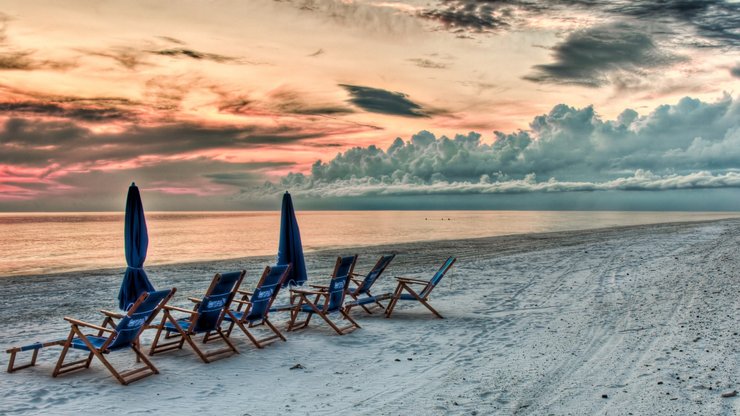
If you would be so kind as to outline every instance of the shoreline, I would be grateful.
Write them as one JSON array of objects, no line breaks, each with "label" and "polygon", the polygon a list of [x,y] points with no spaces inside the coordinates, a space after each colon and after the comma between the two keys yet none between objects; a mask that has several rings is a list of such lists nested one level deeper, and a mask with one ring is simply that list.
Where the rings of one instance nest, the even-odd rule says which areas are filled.
[{"label": "shoreline", "polygon": [[[408,242],[358,246],[347,245],[304,252],[306,256],[323,256],[334,252],[334,256],[358,252],[361,261],[363,252],[380,253],[398,251],[403,252],[419,246],[436,245],[444,245],[453,246],[457,243],[464,244],[482,245],[495,244],[498,240],[517,243],[517,239],[530,240],[545,240],[553,238],[566,239],[571,236],[653,227],[660,228],[687,225],[687,226],[729,221],[740,221],[740,218],[730,218],[690,221],[675,221],[671,222],[613,226],[562,231],[554,231],[530,233],[519,233],[482,237],[455,239],[423,240]],[[261,255],[236,257],[224,259],[202,260],[152,265],[143,267],[149,274],[180,268],[197,268],[207,265],[230,265],[241,262],[252,264],[262,260],[264,265],[273,264],[277,253],[273,255]],[[114,274],[123,275],[126,267],[122,261],[122,266],[113,268],[85,269],[55,273],[0,276],[0,286],[5,282],[16,280],[45,279],[92,278],[98,276],[108,276]],[[526,246],[520,246],[520,250],[527,250]]]}]

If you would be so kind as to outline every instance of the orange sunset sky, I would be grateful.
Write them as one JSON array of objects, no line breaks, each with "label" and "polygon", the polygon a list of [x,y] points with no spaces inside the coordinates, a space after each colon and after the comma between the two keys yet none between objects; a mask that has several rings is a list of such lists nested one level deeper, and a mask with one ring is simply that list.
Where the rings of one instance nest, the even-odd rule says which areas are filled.
[{"label": "orange sunset sky", "polygon": [[[694,202],[700,198],[726,210],[737,202],[740,179],[740,53],[740,9],[737,2],[477,1],[270,0],[230,1],[3,1],[0,13],[0,210],[120,210],[128,182],[137,181],[149,209],[234,209],[277,208],[276,195],[287,189],[305,200],[307,208],[381,208],[371,201],[388,201],[390,207],[415,207],[422,200],[434,207],[473,207],[558,208],[567,200],[578,200],[588,208],[712,209]],[[626,198],[641,202],[633,207],[617,204]],[[604,206],[587,201],[605,198]]]}]

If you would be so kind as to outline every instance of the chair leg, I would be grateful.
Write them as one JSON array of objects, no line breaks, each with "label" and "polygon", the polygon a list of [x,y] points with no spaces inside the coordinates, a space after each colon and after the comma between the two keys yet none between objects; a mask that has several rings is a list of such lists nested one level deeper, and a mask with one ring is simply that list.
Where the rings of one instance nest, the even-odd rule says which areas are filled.
[{"label": "chair leg", "polygon": [[233,320],[231,320],[228,328],[226,332],[226,336],[229,337],[230,337],[232,332],[235,325],[235,321]]},{"label": "chair leg", "polygon": [[389,302],[388,306],[386,308],[385,315],[386,313],[386,318],[390,318],[395,307],[400,297],[401,293],[402,286],[399,284],[399,285],[390,301]]},{"label": "chair leg", "polygon": [[[305,296],[301,295],[301,298],[299,302],[291,312],[291,318],[288,327],[288,331],[291,331],[306,328],[308,325],[314,313],[321,313],[321,311],[316,307],[314,303],[309,301]],[[297,324],[296,321],[300,313],[306,313],[307,317],[304,321]],[[303,305],[308,305],[311,309],[311,311],[307,311],[305,312],[301,310]]]},{"label": "chair leg", "polygon": [[444,319],[444,317],[435,310],[427,301],[423,299],[419,299],[420,303],[421,303],[426,307],[435,315],[439,318],[442,319]]},{"label": "chair leg", "polygon": [[[186,340],[190,343],[188,336],[182,328],[177,322],[169,313],[168,311],[165,311],[162,320],[157,328],[157,332],[149,351],[150,356],[175,349],[182,349]],[[170,331],[166,331],[164,327],[166,320],[170,321],[176,329],[175,334],[170,334]],[[164,339],[167,340],[177,338],[176,340],[160,344],[160,338],[164,332]]]},{"label": "chair leg", "polygon": [[166,310],[163,314],[163,315],[162,319],[160,323],[157,327],[157,331],[155,335],[149,350],[149,354],[150,356],[154,355],[157,351],[156,351],[159,341],[161,335],[164,329],[164,325],[167,318],[167,314]]},{"label": "chair leg", "polygon": [[16,359],[17,353],[22,351],[21,348],[15,348],[6,351],[10,354],[7,370],[8,374],[18,370],[30,367],[35,366],[38,355],[40,348],[51,345],[63,345],[64,343],[56,342],[58,343],[49,343],[45,344],[41,347],[33,349],[33,350],[30,362],[20,365],[16,365]]},{"label": "chair leg", "polygon": [[[111,373],[120,383],[124,385],[128,384],[126,381],[115,369],[108,361],[99,350],[93,349],[92,353],[98,358]],[[86,344],[90,344],[87,341]]]},{"label": "chair leg", "polygon": [[349,320],[352,325],[355,329],[361,328],[359,324],[352,318],[350,316],[346,311],[342,310],[340,310],[341,314],[343,315],[345,319]]},{"label": "chair leg", "polygon": [[52,373],[52,377],[56,377],[63,372],[60,370],[62,370],[66,356],[71,346],[72,341],[75,335],[74,330],[71,329],[68,337],[63,347],[62,351],[55,367]]},{"label": "chair leg", "polygon": [[188,344],[201,359],[203,361],[208,364],[210,361],[206,355],[196,344],[192,339],[191,334],[182,334],[182,339],[179,344],[183,346],[186,341]]},{"label": "chair leg", "polygon": [[283,342],[287,341],[284,335],[270,322],[268,318],[265,318],[264,322]]},{"label": "chair leg", "polygon": [[220,327],[218,329],[217,327],[217,332],[222,339],[230,348],[234,353],[239,354],[238,350],[228,337],[224,334]]},{"label": "chair leg", "polygon": [[[305,328],[307,327],[314,314],[313,310],[312,312],[293,311],[292,314],[290,322],[289,321],[288,331],[292,331]],[[296,323],[297,318],[300,313],[306,313],[307,315],[306,319],[302,322]]]},{"label": "chair leg", "polygon": [[159,371],[155,365],[147,358],[145,354],[143,354],[139,347],[136,346],[132,347],[132,348],[136,355],[139,360],[143,361],[146,366],[155,374],[159,374]]},{"label": "chair leg", "polygon": [[[240,320],[236,320],[238,321],[232,321],[232,324],[236,324],[252,343],[258,348],[263,348],[263,345],[262,345],[260,340],[254,336],[248,328],[248,325],[246,325]],[[228,336],[228,332],[226,335]]]}]

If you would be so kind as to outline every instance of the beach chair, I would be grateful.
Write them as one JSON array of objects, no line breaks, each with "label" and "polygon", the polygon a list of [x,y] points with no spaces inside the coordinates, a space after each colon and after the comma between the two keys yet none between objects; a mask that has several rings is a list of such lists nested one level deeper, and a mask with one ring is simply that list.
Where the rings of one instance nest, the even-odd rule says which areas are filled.
[{"label": "beach chair", "polygon": [[[205,364],[224,357],[226,353],[239,353],[237,349],[225,335],[221,329],[221,325],[225,312],[229,308],[242,281],[246,272],[240,271],[215,275],[203,299],[189,298],[194,304],[193,310],[166,305],[163,309],[163,318],[157,327],[157,331],[150,349],[149,355],[155,354],[177,349],[182,349],[186,341]],[[205,341],[213,331],[225,342],[226,347],[220,349],[207,352],[201,349],[193,339],[195,335],[204,334]],[[190,316],[180,318],[175,318],[172,313],[174,311],[186,313]],[[159,342],[164,335],[164,342]]]},{"label": "beach chair", "polygon": [[[90,367],[93,357],[97,357],[121,384],[125,385],[153,374],[159,374],[158,370],[144,354],[139,350],[139,336],[174,294],[176,289],[143,293],[124,315],[106,311],[101,311],[106,317],[100,326],[67,317],[63,318],[71,324],[71,329],[52,375],[56,377],[62,374]],[[135,352],[137,362],[144,362],[143,366],[122,372],[117,371],[105,357],[109,353],[130,348]],[[76,349],[88,352],[88,356],[81,360],[65,363],[69,349]],[[98,331],[94,334],[86,334],[82,332],[86,328]],[[120,319],[117,323],[113,319]]]},{"label": "beach chair", "polygon": [[395,257],[395,254],[381,256],[377,263],[373,267],[368,274],[364,276],[363,280],[357,279],[362,276],[353,272],[350,277],[350,281],[356,285],[354,288],[350,288],[347,294],[353,299],[345,303],[348,312],[355,306],[359,306],[369,314],[373,314],[368,306],[376,305],[385,311],[385,307],[379,301],[391,298],[392,294],[388,293],[380,295],[373,295],[370,291],[371,288]]},{"label": "beach chair", "polygon": [[[386,310],[386,317],[390,318],[396,305],[399,300],[411,300],[420,302],[436,316],[439,318],[444,318],[427,302],[432,291],[456,261],[456,257],[449,257],[442,266],[429,281],[414,279],[403,277],[396,277],[398,284],[390,301]],[[413,289],[413,284],[418,287],[423,286],[423,288],[419,291]]]},{"label": "beach chair", "polygon": [[[360,327],[347,313],[344,306],[344,300],[348,283],[356,262],[357,255],[344,257],[338,257],[330,282],[328,286],[321,286],[311,285],[315,290],[297,288],[290,290],[294,299],[294,303],[288,328],[289,331],[306,328],[314,314],[319,316],[333,329],[341,336]],[[329,315],[339,313],[343,318],[350,322],[348,326],[340,327],[331,320]],[[304,312],[307,316],[305,320],[297,323],[297,317]]]},{"label": "beach chair", "polygon": [[[230,323],[225,335],[229,338],[235,326],[241,330],[257,348],[262,348],[269,343],[278,339],[287,340],[270,321],[268,317],[270,308],[290,271],[291,265],[287,265],[279,265],[266,267],[254,291],[250,292],[239,290],[238,293],[242,295],[242,299],[236,299],[232,302],[238,305],[235,310],[231,309],[227,310],[224,320]],[[271,330],[272,334],[259,338],[249,329],[264,325]]]}]

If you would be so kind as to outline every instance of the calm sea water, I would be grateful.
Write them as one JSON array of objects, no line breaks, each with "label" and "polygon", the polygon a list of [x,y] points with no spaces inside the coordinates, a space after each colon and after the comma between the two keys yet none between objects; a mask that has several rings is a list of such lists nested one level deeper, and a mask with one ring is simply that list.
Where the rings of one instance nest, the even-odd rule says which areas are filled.
[{"label": "calm sea water", "polygon": [[[513,234],[584,229],[664,222],[705,220],[740,216],[740,213],[623,212],[504,211],[311,211],[297,213],[305,250],[312,250],[431,240],[469,238]],[[123,213],[6,213],[0,215],[0,276],[28,275],[125,266],[123,242]],[[276,254],[278,242],[279,212],[147,212],[150,241],[146,265],[162,264]]]}]

